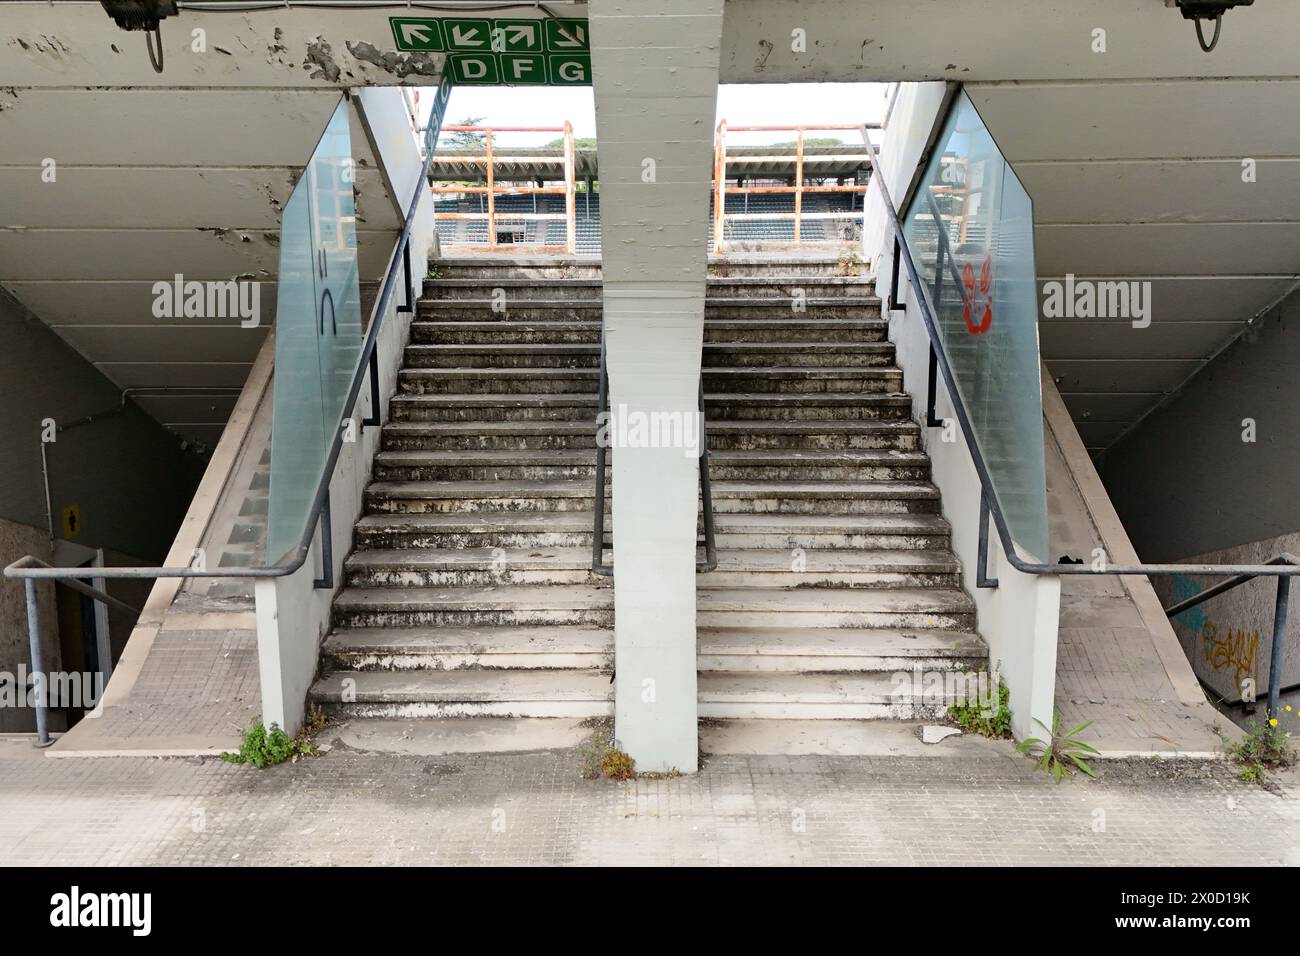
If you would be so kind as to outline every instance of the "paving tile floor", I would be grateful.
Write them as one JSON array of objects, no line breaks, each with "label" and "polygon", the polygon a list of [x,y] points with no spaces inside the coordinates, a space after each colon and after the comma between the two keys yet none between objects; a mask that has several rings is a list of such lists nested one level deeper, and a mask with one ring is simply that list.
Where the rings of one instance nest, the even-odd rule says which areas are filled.
[{"label": "paving tile floor", "polygon": [[425,864],[806,865],[846,864],[1245,865],[1300,865],[1300,778],[1289,771],[1269,789],[1239,782],[1224,763],[1160,760],[1104,762],[1100,781],[1074,780],[1057,785],[1010,749],[964,759],[712,756],[693,776],[620,782],[583,780],[577,752],[439,758],[391,756],[341,751],[262,771],[201,758],[46,758],[20,737],[0,738],[0,861],[9,864],[75,865],[128,864],[233,865]]}]

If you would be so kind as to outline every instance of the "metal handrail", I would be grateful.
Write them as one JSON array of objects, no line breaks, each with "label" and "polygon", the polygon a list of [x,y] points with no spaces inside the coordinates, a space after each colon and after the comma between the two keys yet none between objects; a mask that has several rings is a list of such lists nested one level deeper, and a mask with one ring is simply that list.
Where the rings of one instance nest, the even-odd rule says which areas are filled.
[{"label": "metal handrail", "polygon": [[[548,245],[543,241],[536,243],[518,243],[536,252],[563,252],[570,255],[576,254],[576,172],[573,129],[570,121],[566,120],[562,126],[510,126],[446,125],[440,128],[448,132],[484,132],[484,153],[438,156],[438,162],[484,166],[485,186],[431,186],[434,194],[473,194],[486,196],[486,212],[472,213],[435,213],[435,221],[487,221],[487,249],[497,249],[497,219],[546,222],[563,219],[565,226],[565,243],[563,247]],[[515,158],[495,155],[494,135],[498,132],[559,132],[563,134],[563,144],[560,155],[564,171],[564,187],[524,186],[502,187],[496,184],[496,165],[519,161]],[[565,213],[497,213],[495,198],[504,195],[562,195],[565,199]],[[551,157],[529,157],[532,162],[548,162]],[[472,243],[458,244],[448,243],[449,248],[459,245],[473,247]]]},{"label": "metal handrail", "polygon": [[[866,158],[858,155],[805,157],[804,136],[808,130],[820,132],[882,128],[879,124],[780,125],[729,126],[724,118],[718,122],[715,132],[713,170],[713,225],[712,248],[714,253],[722,253],[726,248],[725,225],[727,219],[749,220],[764,219],[793,220],[793,242],[801,242],[801,221],[808,220],[863,219],[866,209],[841,212],[804,214],[802,210],[804,193],[861,193],[865,196],[868,187],[862,184],[809,186],[804,184],[806,164]],[[728,156],[726,141],[728,132],[794,132],[796,136],[794,186],[727,187],[727,166],[773,160],[771,156]],[[726,213],[725,202],[726,195],[751,195],[794,195],[793,212]]]},{"label": "metal handrail", "polygon": [[[913,252],[888,189],[877,152],[864,125],[860,130],[873,170],[867,187],[875,184],[879,188],[890,227],[894,234],[896,254],[900,254],[926,332],[930,341],[932,358],[945,383],[953,410],[980,481],[983,499],[980,520],[984,524],[991,517],[1007,561],[1016,570],[1031,575],[1101,575],[1144,576],[1164,574],[1232,575],[1243,579],[1223,584],[1233,586],[1255,577],[1275,577],[1279,578],[1274,655],[1280,653],[1278,642],[1285,629],[1290,578],[1300,575],[1300,562],[1282,562],[1278,559],[1262,565],[1204,564],[1147,564],[1096,567],[1090,564],[1049,564],[1026,560],[1020,556],[998,497],[941,339],[929,288],[922,282]],[[981,550],[977,574],[982,586],[997,586],[996,580],[984,577],[987,536],[981,532]],[[889,302],[897,302],[897,288],[889,291]],[[1280,678],[1280,665],[1269,683]],[[1270,704],[1275,716],[1276,700]]]},{"label": "metal handrail", "polygon": [[[381,291],[376,301],[331,446],[297,546],[271,566],[236,569],[216,569],[152,567],[95,567],[93,577],[102,579],[216,578],[259,579],[285,577],[296,573],[305,564],[319,527],[321,531],[323,575],[313,583],[316,588],[333,588],[332,545],[330,522],[329,487],[343,447],[345,432],[343,423],[350,420],[366,376],[370,379],[372,417],[362,420],[362,427],[380,425],[377,342],[400,272],[405,276],[406,303],[397,307],[398,311],[411,312],[414,306],[410,261],[410,240],[421,197],[428,188],[429,167],[433,160],[433,126],[425,129],[426,155],[399,238],[395,243]],[[138,610],[78,580],[87,576],[84,568],[57,568],[29,554],[4,567],[4,577],[25,580],[29,638],[34,672],[41,672],[40,623],[35,587],[36,580],[56,580],[92,598],[136,614]],[[46,704],[37,701],[37,747],[49,746]]]},{"label": "metal handrail", "polygon": [[[1276,717],[1280,708],[1282,662],[1289,602],[1290,577],[1278,577],[1275,601],[1274,623],[1270,657],[1268,700],[1266,713],[1271,717]],[[1172,617],[1253,580],[1258,576],[1244,573],[1203,590],[1196,595],[1163,609],[1168,617]],[[1300,566],[1300,557],[1284,552],[1269,561],[1269,565]]]},{"label": "metal handrail", "polygon": [[[600,415],[609,411],[608,387],[604,325],[602,318],[598,396],[596,415],[597,441],[591,572],[606,577],[613,577],[613,565],[604,561],[604,532],[607,443],[600,440]],[[715,570],[718,562],[715,535],[715,527],[711,488],[703,380],[701,369],[698,405],[700,417],[700,452],[699,475],[705,550],[705,558],[696,565],[697,574]]]}]

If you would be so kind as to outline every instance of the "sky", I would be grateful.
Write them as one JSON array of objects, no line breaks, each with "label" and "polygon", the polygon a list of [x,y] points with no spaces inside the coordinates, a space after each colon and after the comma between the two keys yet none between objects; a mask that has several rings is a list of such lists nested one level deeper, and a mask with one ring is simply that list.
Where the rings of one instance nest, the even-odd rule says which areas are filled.
[{"label": "sky", "polygon": [[[886,84],[875,83],[802,83],[790,84],[720,85],[716,120],[724,118],[732,125],[807,125],[819,122],[839,124],[878,121],[884,117]],[[572,122],[576,138],[596,136],[592,87],[461,87],[452,91],[447,116],[454,124],[468,117],[483,117],[483,125],[516,126],[561,125],[566,118]],[[516,146],[540,145],[557,137],[557,133],[537,134],[500,134],[496,139],[501,145]],[[792,139],[789,133],[768,134],[736,134],[727,140],[739,145],[760,144]],[[419,99],[423,114],[427,116],[433,90],[423,90]],[[814,130],[808,136],[837,136],[856,143],[853,132],[817,134]]]}]

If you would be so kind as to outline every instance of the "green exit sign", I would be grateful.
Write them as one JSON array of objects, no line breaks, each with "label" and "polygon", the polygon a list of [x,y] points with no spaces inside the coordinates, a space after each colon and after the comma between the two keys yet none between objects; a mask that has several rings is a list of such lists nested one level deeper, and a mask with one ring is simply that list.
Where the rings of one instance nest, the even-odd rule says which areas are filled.
[{"label": "green exit sign", "polygon": [[447,54],[447,69],[457,85],[591,85],[591,70],[588,20],[581,19],[536,18],[423,17],[404,16],[389,18],[397,50],[412,52],[437,52]]}]

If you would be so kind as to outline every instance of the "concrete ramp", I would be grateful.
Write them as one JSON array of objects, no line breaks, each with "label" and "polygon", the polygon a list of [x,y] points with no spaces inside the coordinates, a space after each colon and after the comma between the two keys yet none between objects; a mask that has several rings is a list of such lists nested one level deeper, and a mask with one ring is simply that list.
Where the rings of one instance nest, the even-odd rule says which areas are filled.
[{"label": "concrete ramp", "polygon": [[[1147,577],[1063,576],[1057,665],[1056,703],[1066,729],[1091,719],[1092,725],[1083,736],[1107,756],[1218,755],[1223,749],[1216,725],[1231,733],[1233,725],[1209,704]],[[1047,368],[1042,375],[1051,558],[1067,556],[1091,562],[1100,548],[1111,566],[1140,563]]]}]

